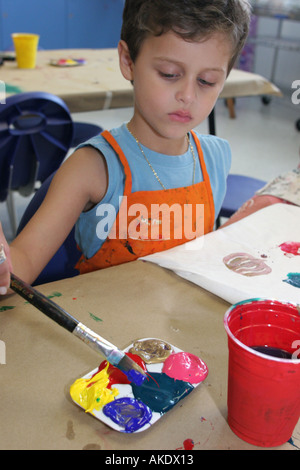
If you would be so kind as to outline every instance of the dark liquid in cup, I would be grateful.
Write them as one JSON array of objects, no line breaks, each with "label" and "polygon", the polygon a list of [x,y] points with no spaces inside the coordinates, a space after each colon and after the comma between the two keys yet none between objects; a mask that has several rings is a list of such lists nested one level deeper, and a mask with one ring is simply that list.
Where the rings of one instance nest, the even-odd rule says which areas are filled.
[{"label": "dark liquid in cup", "polygon": [[284,350],[277,348],[266,346],[252,346],[251,348],[260,353],[271,356],[283,359],[290,359],[292,358],[292,354]]}]

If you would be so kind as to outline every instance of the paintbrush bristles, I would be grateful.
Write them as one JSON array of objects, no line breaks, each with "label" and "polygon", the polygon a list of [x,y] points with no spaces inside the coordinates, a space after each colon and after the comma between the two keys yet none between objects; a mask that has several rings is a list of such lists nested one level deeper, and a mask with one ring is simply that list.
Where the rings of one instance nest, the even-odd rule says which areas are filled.
[{"label": "paintbrush bristles", "polygon": [[135,362],[129,357],[125,355],[120,361],[117,366],[123,369],[121,370],[128,371],[133,369],[145,375],[145,371]]},{"label": "paintbrush bristles", "polygon": [[142,368],[131,359],[125,355],[125,353],[119,350],[113,345],[81,323],[79,323],[73,332],[74,335],[81,339],[93,349],[102,354],[110,364],[118,368],[126,375],[130,382],[133,382],[137,385],[141,385],[145,379],[146,375]]},{"label": "paintbrush bristles", "polygon": [[117,367],[128,377],[129,381],[134,383],[134,384],[138,386],[142,385],[142,384],[147,377],[146,372],[136,363],[130,358],[129,357],[125,355],[121,360],[119,363]]}]

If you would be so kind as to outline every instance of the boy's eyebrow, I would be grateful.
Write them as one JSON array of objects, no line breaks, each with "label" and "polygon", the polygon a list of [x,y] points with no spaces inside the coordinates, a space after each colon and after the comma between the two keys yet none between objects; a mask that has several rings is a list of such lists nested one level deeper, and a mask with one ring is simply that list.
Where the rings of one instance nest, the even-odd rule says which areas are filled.
[{"label": "boy's eyebrow", "polygon": [[[161,56],[160,57],[156,57],[155,60],[160,61],[167,62],[181,66],[185,66],[186,65],[182,62],[175,59],[170,59],[169,57],[165,57]],[[201,70],[204,71],[214,71],[226,73],[226,69],[222,67],[207,67]]]}]

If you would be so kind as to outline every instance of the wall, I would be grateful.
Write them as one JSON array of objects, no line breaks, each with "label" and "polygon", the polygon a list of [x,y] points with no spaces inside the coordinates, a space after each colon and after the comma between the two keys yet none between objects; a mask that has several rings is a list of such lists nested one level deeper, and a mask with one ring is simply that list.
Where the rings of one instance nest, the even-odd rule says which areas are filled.
[{"label": "wall", "polygon": [[[300,78],[300,22],[288,20],[284,20],[282,24],[282,38],[290,38],[296,46],[298,50],[291,50],[287,47],[278,50],[277,60],[275,61],[275,57],[276,51],[274,47],[269,47],[262,45],[255,45],[254,72],[274,81],[279,87],[290,88],[293,81]],[[257,37],[268,36],[276,38],[278,26],[278,19],[263,17],[259,17],[257,27]]]},{"label": "wall", "polygon": [[40,35],[40,48],[45,49],[76,48],[103,48],[116,47],[120,36],[124,0],[0,0],[0,50],[9,50],[13,49],[11,37],[12,32],[32,32]]}]

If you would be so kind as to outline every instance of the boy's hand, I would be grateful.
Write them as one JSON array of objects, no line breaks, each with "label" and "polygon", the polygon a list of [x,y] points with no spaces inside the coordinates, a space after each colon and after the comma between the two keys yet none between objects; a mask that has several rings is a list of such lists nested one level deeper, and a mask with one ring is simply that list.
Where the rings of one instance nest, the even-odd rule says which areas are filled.
[{"label": "boy's hand", "polygon": [[5,295],[10,285],[10,273],[12,270],[12,265],[10,257],[10,251],[9,246],[7,242],[3,233],[1,223],[0,224],[0,295]]}]

